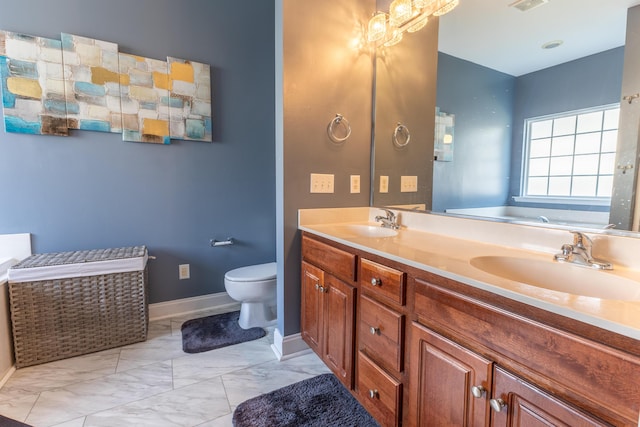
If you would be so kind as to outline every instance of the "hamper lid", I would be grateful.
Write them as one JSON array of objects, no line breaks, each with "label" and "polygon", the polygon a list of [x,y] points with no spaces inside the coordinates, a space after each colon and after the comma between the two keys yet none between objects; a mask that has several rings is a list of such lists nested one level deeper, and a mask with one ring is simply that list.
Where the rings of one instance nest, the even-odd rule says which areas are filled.
[{"label": "hamper lid", "polygon": [[230,271],[225,274],[225,278],[229,280],[239,282],[258,281],[276,279],[276,262],[272,262],[268,263],[238,268]]},{"label": "hamper lid", "polygon": [[143,270],[146,265],[148,257],[146,246],[128,247],[52,253],[34,254],[8,269],[8,280],[15,282],[20,282],[57,279],[75,277],[83,277],[104,274],[118,273]]}]

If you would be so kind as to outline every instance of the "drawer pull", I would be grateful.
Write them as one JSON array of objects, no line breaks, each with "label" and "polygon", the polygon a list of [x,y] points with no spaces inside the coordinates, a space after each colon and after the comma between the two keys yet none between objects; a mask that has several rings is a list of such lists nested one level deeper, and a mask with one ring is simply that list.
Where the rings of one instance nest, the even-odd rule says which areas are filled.
[{"label": "drawer pull", "polygon": [[382,282],[380,278],[372,278],[371,281],[371,285],[374,286],[380,286]]},{"label": "drawer pull", "polygon": [[479,386],[475,386],[471,387],[471,391],[473,396],[476,398],[482,398],[486,392],[486,389],[481,385],[477,385]]},{"label": "drawer pull", "polygon": [[492,409],[497,412],[501,412],[507,405],[502,399],[498,398],[499,399],[490,399],[489,403]]},{"label": "drawer pull", "polygon": [[370,329],[371,334],[374,335],[380,335],[380,328],[372,327]]},{"label": "drawer pull", "polygon": [[378,390],[374,390],[370,389],[369,392],[369,397],[372,399],[378,398],[379,394]]}]

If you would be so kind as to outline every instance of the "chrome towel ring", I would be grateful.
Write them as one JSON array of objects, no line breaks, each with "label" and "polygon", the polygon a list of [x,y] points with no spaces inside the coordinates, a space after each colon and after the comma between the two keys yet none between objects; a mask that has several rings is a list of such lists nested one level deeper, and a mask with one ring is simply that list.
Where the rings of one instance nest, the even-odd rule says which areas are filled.
[{"label": "chrome towel ring", "polygon": [[[341,114],[336,114],[327,127],[327,133],[329,138],[335,143],[342,143],[348,139],[351,134],[351,128],[348,120],[344,118]],[[336,136],[335,132],[337,127],[342,124],[346,130],[345,136],[341,137]]]},{"label": "chrome towel ring", "polygon": [[[395,146],[402,148],[409,144],[411,136],[409,129],[404,125],[399,122],[398,123],[394,131],[392,139]],[[400,142],[399,137],[400,136],[404,142]]]}]

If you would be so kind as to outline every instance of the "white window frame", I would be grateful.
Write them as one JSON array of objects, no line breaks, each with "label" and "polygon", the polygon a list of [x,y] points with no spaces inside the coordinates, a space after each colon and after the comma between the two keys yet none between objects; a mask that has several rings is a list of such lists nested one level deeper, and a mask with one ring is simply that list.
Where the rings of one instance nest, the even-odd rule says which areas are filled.
[{"label": "white window frame", "polygon": [[[567,117],[620,108],[620,103],[614,103],[600,106],[570,111],[525,119],[523,140],[522,170],[520,189],[520,196],[513,197],[516,202],[522,202],[552,204],[581,205],[609,206],[611,202],[611,197],[587,197],[569,196],[527,195],[527,188],[529,173],[530,140],[532,123],[542,121]],[[601,176],[598,172],[597,177]]]}]

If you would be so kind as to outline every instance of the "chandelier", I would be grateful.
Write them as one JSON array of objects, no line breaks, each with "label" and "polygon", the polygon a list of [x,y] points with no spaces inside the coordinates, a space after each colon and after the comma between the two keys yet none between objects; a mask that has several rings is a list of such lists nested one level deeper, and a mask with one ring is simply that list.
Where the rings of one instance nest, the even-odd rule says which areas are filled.
[{"label": "chandelier", "polygon": [[389,13],[382,12],[378,12],[369,20],[367,36],[369,42],[374,43],[378,46],[382,45],[387,46],[395,45],[401,41],[405,32],[415,32],[423,28],[427,23],[430,16],[440,16],[446,14],[458,5],[459,0],[394,0],[389,7]]}]

